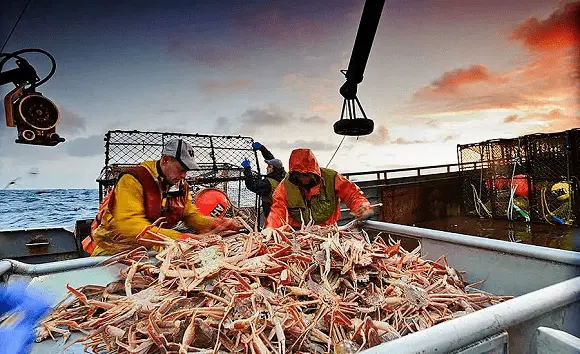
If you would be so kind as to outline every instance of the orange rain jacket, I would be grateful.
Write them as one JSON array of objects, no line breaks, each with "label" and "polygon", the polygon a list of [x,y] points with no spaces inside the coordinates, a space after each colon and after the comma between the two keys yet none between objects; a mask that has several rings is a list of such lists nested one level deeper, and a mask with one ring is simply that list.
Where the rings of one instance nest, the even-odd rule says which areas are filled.
[{"label": "orange rain jacket", "polygon": [[[322,227],[336,223],[340,218],[340,202],[345,203],[351,211],[357,210],[361,207],[370,204],[358,186],[337,172],[335,179],[335,194],[338,199],[336,209],[330,218],[320,224]],[[276,189],[273,195],[273,204],[265,226],[275,228],[288,224],[294,227],[300,227],[301,223],[291,218],[288,212],[285,183],[288,178],[288,174]],[[314,173],[321,177],[321,171],[318,163],[313,153],[310,149],[296,149],[292,151],[289,162],[289,172]],[[315,195],[320,194],[321,183],[305,192],[305,197],[308,201]]]}]

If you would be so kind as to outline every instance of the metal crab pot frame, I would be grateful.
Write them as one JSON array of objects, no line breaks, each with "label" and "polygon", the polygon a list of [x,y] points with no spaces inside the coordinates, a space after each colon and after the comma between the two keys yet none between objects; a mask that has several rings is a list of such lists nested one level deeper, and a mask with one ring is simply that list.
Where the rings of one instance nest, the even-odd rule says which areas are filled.
[{"label": "metal crab pot frame", "polygon": [[[99,186],[99,200],[102,201],[107,192],[116,182],[120,174],[127,169],[135,166],[145,160],[155,160],[160,158],[163,147],[169,139],[180,138],[192,144],[196,161],[201,169],[189,172],[186,178],[190,185],[193,193],[200,189],[207,188],[218,188],[227,194],[235,209],[241,209],[254,218],[258,218],[260,211],[260,198],[245,187],[243,169],[240,164],[243,160],[248,159],[251,163],[255,173],[260,174],[260,166],[257,152],[252,149],[253,138],[249,137],[160,132],[114,130],[106,133],[104,138],[105,144],[105,158],[104,165],[97,179]],[[233,216],[230,209],[228,216]]]},{"label": "metal crab pot frame", "polygon": [[[580,336],[580,280],[580,253],[559,250],[445,232],[387,223],[368,221],[361,226],[370,234],[382,232],[394,238],[421,243],[421,254],[431,259],[446,255],[449,265],[465,273],[467,283],[486,280],[479,288],[499,295],[515,295],[513,299],[437,325],[369,349],[362,353],[460,353],[464,354],[485,353],[547,353],[570,343],[570,339]],[[30,286],[51,299],[54,305],[66,295],[66,284],[77,287],[89,284],[104,285],[119,278],[119,265],[103,267],[97,265],[107,257],[95,257],[34,265],[8,260],[0,260],[0,274],[7,283],[17,280],[30,282]],[[62,341],[46,340],[34,345],[32,353],[63,353]],[[65,353],[83,353],[82,344],[74,344]],[[78,338],[79,334],[73,334],[67,345]],[[572,349],[580,350],[579,345]],[[549,341],[549,348],[545,349]]]},{"label": "metal crab pot frame", "polygon": [[[580,204],[577,199],[580,192],[580,128],[561,132],[546,134],[533,134],[511,139],[496,139],[473,144],[457,145],[457,153],[460,166],[465,166],[469,163],[476,163],[481,166],[475,170],[462,170],[464,210],[468,214],[477,214],[482,217],[509,218],[525,220],[524,215],[513,211],[508,215],[507,211],[511,203],[515,204],[527,214],[531,222],[579,224],[580,216]],[[526,196],[513,197],[511,189],[512,177],[520,175],[525,184],[522,188]],[[569,190],[568,196],[564,201],[551,190],[562,183]]]}]

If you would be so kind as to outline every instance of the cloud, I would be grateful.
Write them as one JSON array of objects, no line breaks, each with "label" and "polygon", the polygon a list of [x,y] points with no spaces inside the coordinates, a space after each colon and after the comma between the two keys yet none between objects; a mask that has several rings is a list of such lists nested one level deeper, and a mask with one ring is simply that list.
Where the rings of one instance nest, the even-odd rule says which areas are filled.
[{"label": "cloud", "polygon": [[228,81],[202,81],[199,86],[202,93],[213,94],[222,93],[237,92],[253,88],[253,82],[248,79],[235,78]]},{"label": "cloud", "polygon": [[454,70],[445,73],[430,85],[421,88],[416,91],[406,113],[431,119],[435,115],[452,115],[472,113],[484,113],[493,110],[511,110],[503,122],[526,122],[529,126],[534,119],[540,123],[536,128],[545,131],[561,127],[568,129],[571,125],[562,120],[544,119],[538,120],[541,115],[556,109],[561,110],[570,117],[578,108],[576,104],[578,93],[579,78],[577,42],[571,40],[570,33],[579,33],[572,26],[574,12],[578,14],[579,7],[578,3],[565,5],[562,9],[556,11],[545,20],[531,19],[515,27],[512,39],[520,40],[530,49],[527,62],[503,73],[490,73],[485,66],[480,64]]},{"label": "cloud", "polygon": [[293,120],[292,114],[284,111],[276,105],[272,104],[265,108],[254,108],[248,109],[238,117],[234,118],[223,117],[223,116],[217,118],[213,131],[216,133],[227,134],[231,133],[242,134],[252,134],[258,130],[270,127],[278,127],[286,125]]},{"label": "cloud", "polygon": [[359,139],[364,142],[368,143],[372,145],[376,145],[378,146],[388,144],[390,136],[389,137],[389,132],[385,125],[381,124],[375,130],[372,134],[364,137],[360,137]]},{"label": "cloud", "polygon": [[59,122],[56,128],[58,133],[69,134],[75,135],[74,134],[82,133],[86,128],[86,119],[64,107],[59,107]]},{"label": "cloud", "polygon": [[420,98],[425,97],[435,96],[443,94],[456,94],[461,87],[479,82],[500,83],[505,83],[508,78],[490,74],[485,66],[477,64],[478,65],[473,65],[466,69],[456,69],[452,71],[446,72],[442,75],[440,79],[436,80],[430,85],[423,88],[416,93],[415,96]]},{"label": "cloud", "polygon": [[520,117],[516,114],[511,114],[513,115],[506,116],[504,120],[504,124],[505,123],[517,122],[518,121]]},{"label": "cloud", "polygon": [[239,116],[234,118],[223,117],[223,116],[217,118],[213,131],[216,133],[227,134],[251,134],[265,128],[278,128],[290,126],[294,123],[298,124],[319,125],[327,124],[326,120],[319,116],[314,115],[310,116],[297,116],[292,113],[285,110],[275,104],[269,104],[267,108],[252,108],[248,109]]},{"label": "cloud", "polygon": [[276,126],[283,125],[287,124],[290,120],[289,115],[285,113],[278,109],[272,107],[268,109],[249,109],[244,112],[241,116],[245,124],[252,126]]},{"label": "cloud", "polygon": [[225,117],[221,116],[216,119],[216,123],[214,128],[214,132],[216,133],[223,134],[229,134],[233,132],[232,125],[230,119],[229,119]]},{"label": "cloud", "polygon": [[307,148],[312,149],[316,154],[316,151],[331,151],[336,149],[337,147],[336,145],[327,143],[323,141],[313,140],[308,141],[304,140],[297,140],[292,142],[286,141],[281,141],[268,144],[270,146],[281,149],[287,150],[291,150],[299,148]]},{"label": "cloud", "polygon": [[66,148],[66,152],[71,156],[80,157],[84,157],[97,155],[104,154],[104,141],[103,135],[99,134],[100,135],[93,135],[88,137],[78,138],[67,142],[65,146]]},{"label": "cloud", "polygon": [[574,74],[576,70],[576,58],[572,55],[564,55],[560,53],[549,53],[532,58],[525,65],[500,75],[501,80],[492,80],[464,82],[454,90],[444,91],[432,86],[422,88],[415,93],[408,113],[425,115],[441,113],[452,113],[489,110],[490,109],[526,109],[547,107],[557,105],[564,106],[570,104],[576,98],[578,81]]},{"label": "cloud", "polygon": [[548,127],[542,130],[548,132],[556,132],[580,127],[580,114],[566,114],[562,109],[554,109],[547,113],[541,114],[534,113],[526,115],[510,115],[504,118],[504,123],[509,124],[526,124],[529,128],[530,132],[535,131],[541,126]]},{"label": "cloud", "polygon": [[301,117],[298,119],[301,123],[310,124],[324,124],[328,123],[326,120],[319,116],[318,116],[314,115],[316,116]]},{"label": "cloud", "polygon": [[402,145],[417,144],[426,143],[435,142],[435,140],[429,140],[413,139],[409,139],[401,137],[399,137],[390,142],[393,144]]},{"label": "cloud", "polygon": [[[392,132],[383,124],[380,124],[371,135],[360,137],[358,138],[361,142],[373,145],[373,146],[400,145],[421,144],[426,143],[447,142],[456,139],[457,136],[448,134],[443,136],[435,134],[428,134],[427,138],[423,137],[417,138],[415,133],[410,133],[414,136],[411,138],[403,135],[403,133],[397,134],[399,136],[393,136]],[[412,131],[425,133],[426,129],[414,129]]]},{"label": "cloud", "polygon": [[515,27],[509,39],[522,41],[525,47],[533,51],[547,51],[565,49],[577,45],[580,39],[580,2],[572,2],[565,5],[553,13],[547,19],[542,20],[532,17]]}]

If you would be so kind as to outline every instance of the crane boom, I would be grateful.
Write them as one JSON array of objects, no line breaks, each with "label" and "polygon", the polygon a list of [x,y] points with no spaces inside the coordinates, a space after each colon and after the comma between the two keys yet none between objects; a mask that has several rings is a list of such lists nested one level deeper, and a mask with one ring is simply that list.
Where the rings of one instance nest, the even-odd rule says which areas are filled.
[{"label": "crane boom", "polygon": [[[340,120],[334,123],[334,132],[340,135],[351,136],[358,136],[371,134],[374,129],[374,122],[366,117],[366,115],[357,97],[357,88],[359,83],[363,81],[363,76],[380,19],[385,0],[366,0],[364,5],[362,14],[350,59],[348,69],[343,72],[346,78],[346,82],[340,87],[339,92],[344,98]],[[356,112],[357,108],[363,116],[358,118]]]},{"label": "crane boom", "polygon": [[348,68],[345,74],[347,80],[340,89],[340,94],[346,99],[355,99],[357,91],[357,85],[362,82],[365,69],[370,53],[385,1],[383,0],[366,0],[363,10]]}]

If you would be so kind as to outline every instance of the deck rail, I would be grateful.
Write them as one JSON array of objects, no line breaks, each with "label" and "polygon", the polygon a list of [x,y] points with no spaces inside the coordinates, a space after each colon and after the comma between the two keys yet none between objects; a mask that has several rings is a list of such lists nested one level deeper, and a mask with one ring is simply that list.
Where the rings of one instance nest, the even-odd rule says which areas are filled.
[{"label": "deck rail", "polygon": [[348,179],[352,179],[352,178],[375,175],[377,180],[387,180],[390,175],[403,172],[410,172],[410,174],[403,176],[396,176],[399,177],[415,177],[432,174],[441,173],[448,173],[469,170],[474,170],[488,167],[489,162],[482,162],[478,161],[476,162],[458,163],[413,167],[390,169],[376,170],[360,172],[341,173]]}]

